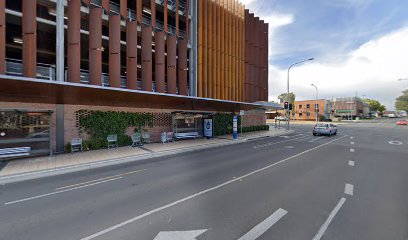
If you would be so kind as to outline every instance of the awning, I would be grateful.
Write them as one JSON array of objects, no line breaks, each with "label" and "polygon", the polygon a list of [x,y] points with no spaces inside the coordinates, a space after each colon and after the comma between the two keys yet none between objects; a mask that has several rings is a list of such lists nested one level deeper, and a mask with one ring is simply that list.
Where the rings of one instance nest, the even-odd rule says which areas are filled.
[{"label": "awning", "polygon": [[242,110],[249,110],[262,107],[262,104],[254,103],[247,103],[186,96],[142,91],[107,87],[75,83],[51,81],[27,78],[4,75],[0,75],[0,101],[13,102],[41,103],[104,106],[125,107],[185,110],[208,111],[235,112]]},{"label": "awning", "polygon": [[283,110],[284,108],[283,106],[277,103],[271,102],[261,101],[256,102],[254,103],[260,106],[260,108],[262,108],[266,110]]}]

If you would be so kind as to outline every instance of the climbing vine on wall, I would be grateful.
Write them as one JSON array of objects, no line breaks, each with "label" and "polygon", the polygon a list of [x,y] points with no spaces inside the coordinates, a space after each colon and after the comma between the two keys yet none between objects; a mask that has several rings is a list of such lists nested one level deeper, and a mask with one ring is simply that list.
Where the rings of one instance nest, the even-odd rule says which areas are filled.
[{"label": "climbing vine on wall", "polygon": [[[140,113],[105,111],[92,111],[87,114],[78,114],[80,131],[85,132],[91,137],[85,143],[86,147],[90,149],[97,149],[107,147],[107,143],[106,138],[108,135],[115,134],[118,136],[118,145],[121,146],[129,145],[131,142],[130,137],[126,133],[126,128],[133,127],[137,129],[141,129],[145,127],[153,127],[153,115],[150,113]],[[79,110],[83,112],[87,110]]]},{"label": "climbing vine on wall", "polygon": [[[234,114],[216,114],[213,116],[214,126],[214,135],[217,136],[228,134],[232,133],[233,123],[233,118]],[[241,118],[239,115],[238,117],[238,129],[240,126],[241,122]]]}]

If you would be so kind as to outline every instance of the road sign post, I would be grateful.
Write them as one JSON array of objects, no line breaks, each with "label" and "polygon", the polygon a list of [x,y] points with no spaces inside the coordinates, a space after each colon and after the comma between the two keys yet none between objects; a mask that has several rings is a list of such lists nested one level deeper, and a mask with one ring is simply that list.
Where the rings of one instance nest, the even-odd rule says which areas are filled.
[{"label": "road sign post", "polygon": [[243,119],[245,112],[244,110],[240,110],[241,122],[240,120],[241,125],[240,123],[241,137],[242,137],[243,132],[242,128],[243,130]]},{"label": "road sign post", "polygon": [[238,140],[238,129],[237,127],[238,117],[239,116],[235,115],[233,117],[233,140]]}]

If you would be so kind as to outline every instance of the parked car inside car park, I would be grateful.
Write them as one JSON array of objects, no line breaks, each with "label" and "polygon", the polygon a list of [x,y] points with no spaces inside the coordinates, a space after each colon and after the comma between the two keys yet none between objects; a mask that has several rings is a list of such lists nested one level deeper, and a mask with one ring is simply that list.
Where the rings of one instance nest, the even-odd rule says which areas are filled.
[{"label": "parked car inside car park", "polygon": [[408,120],[404,119],[398,121],[397,120],[396,125],[408,125]]},{"label": "parked car inside car park", "polygon": [[330,136],[338,134],[337,133],[337,126],[330,123],[318,123],[314,126],[313,130],[313,134],[314,136],[319,135],[326,135]]}]

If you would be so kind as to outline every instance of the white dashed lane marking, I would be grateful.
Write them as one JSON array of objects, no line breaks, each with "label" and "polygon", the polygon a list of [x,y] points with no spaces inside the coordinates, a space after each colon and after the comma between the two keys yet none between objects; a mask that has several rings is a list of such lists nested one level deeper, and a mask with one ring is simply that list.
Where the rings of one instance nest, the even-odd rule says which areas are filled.
[{"label": "white dashed lane marking", "polygon": [[352,184],[348,184],[348,182],[345,186],[344,194],[345,193],[347,195],[353,196],[353,194],[354,186]]},{"label": "white dashed lane marking", "polygon": [[356,149],[352,148],[351,147],[350,152],[354,153],[356,151],[354,150]]},{"label": "white dashed lane marking", "polygon": [[348,162],[348,165],[354,167],[355,166],[355,162],[351,160]]}]

